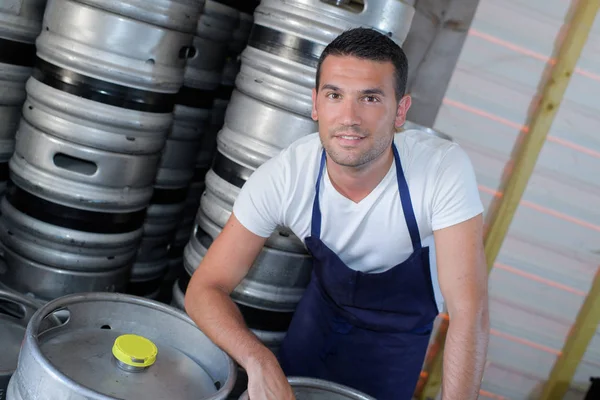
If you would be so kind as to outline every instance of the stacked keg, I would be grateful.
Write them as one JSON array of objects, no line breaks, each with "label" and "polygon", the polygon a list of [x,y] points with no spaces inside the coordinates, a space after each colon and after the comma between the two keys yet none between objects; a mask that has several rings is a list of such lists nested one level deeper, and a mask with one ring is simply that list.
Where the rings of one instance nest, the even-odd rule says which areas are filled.
[{"label": "stacked keg", "polygon": [[1,203],[0,234],[6,267],[0,270],[0,281],[12,289],[46,300],[77,292],[125,290],[142,234],[145,215],[154,191],[154,183],[165,142],[172,124],[175,97],[183,83],[185,63],[192,50],[193,37],[202,5],[201,0],[128,0],[107,2],[103,0],[49,0],[44,15],[41,34],[36,41],[37,55],[33,72],[26,85],[27,95],[17,135],[15,152],[10,161],[10,178],[6,196]]},{"label": "stacked keg", "polygon": [[[115,293],[83,293],[61,297],[42,306],[30,319],[22,341],[16,370],[8,384],[7,400],[102,399],[143,399],[224,400],[231,391],[236,379],[236,369],[232,359],[205,336],[187,315],[166,305],[147,299]],[[67,321],[49,329],[46,321],[58,313],[66,313]]]},{"label": "stacked keg", "polygon": [[35,40],[41,31],[42,19],[47,0],[3,0],[0,4],[0,119],[1,123],[0,128],[0,196],[4,193],[8,179],[9,173],[8,163],[14,151],[15,143],[15,136],[21,115],[21,109],[26,97],[25,84],[31,73],[35,58]]},{"label": "stacked keg", "polygon": [[183,271],[182,264],[177,264],[177,259],[181,259],[185,243],[189,237],[191,229],[187,233],[183,243],[175,241],[177,228],[182,224],[190,185],[196,172],[196,160],[203,144],[210,118],[213,100],[218,87],[226,55],[226,50],[239,19],[239,12],[233,8],[212,0],[207,0],[204,5],[204,9],[197,22],[196,31],[193,42],[193,53],[189,55],[185,70],[183,85],[179,91],[175,100],[174,119],[162,156],[154,184],[155,189],[146,218],[143,237],[133,268],[128,291],[133,294],[154,298],[158,298],[162,284],[166,281],[168,290],[177,276],[178,266]]},{"label": "stacked keg", "polygon": [[[217,151],[213,165],[206,177],[206,188],[196,220],[195,233],[186,247],[184,264],[189,275],[194,272],[213,239],[219,234],[228,219],[240,189],[255,169],[294,141],[317,130],[316,124],[311,118],[312,101],[311,96],[319,56],[327,44],[345,30],[360,26],[372,27],[388,35],[400,45],[408,34],[414,11],[411,6],[397,0],[365,1],[366,4],[342,4],[349,2],[310,0],[263,0],[254,13],[254,24],[248,44],[241,56],[241,67],[226,113],[224,125],[217,136]],[[309,281],[312,267],[310,258],[301,240],[282,227],[271,236],[246,277],[232,293],[232,299],[244,309],[259,309],[289,321],[284,315],[293,313]]]},{"label": "stacked keg", "polygon": [[[248,1],[241,1],[234,4],[239,13],[237,26],[222,50],[226,53],[218,75],[216,85],[211,84],[211,88],[214,90],[211,94],[212,101],[209,118],[207,125],[203,125],[207,131],[202,135],[202,143],[197,155],[194,176],[188,192],[185,209],[173,242],[171,245],[169,274],[173,271],[183,271],[183,249],[188,242],[194,228],[196,214],[200,204],[200,200],[205,187],[205,176],[211,165],[216,149],[216,140],[217,134],[223,124],[225,113],[229,99],[233,90],[235,78],[239,70],[239,56],[245,47],[249,37],[253,22],[252,13],[258,2]],[[183,275],[183,280],[175,285],[172,294],[177,298],[184,298],[179,286],[186,287],[187,281]],[[166,284],[172,283],[169,278],[164,280]],[[183,274],[171,274],[177,278]],[[206,8],[210,5],[207,1]]]}]

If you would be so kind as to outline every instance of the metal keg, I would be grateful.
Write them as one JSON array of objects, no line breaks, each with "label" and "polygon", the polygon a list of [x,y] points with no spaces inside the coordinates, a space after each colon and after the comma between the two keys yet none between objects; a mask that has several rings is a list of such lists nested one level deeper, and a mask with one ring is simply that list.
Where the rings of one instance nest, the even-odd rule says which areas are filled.
[{"label": "metal keg", "polygon": [[9,381],[17,366],[17,362],[20,349],[27,325],[31,317],[39,306],[32,299],[0,288],[0,343],[2,343],[2,355],[0,358],[0,400],[5,400],[6,389],[8,385]]},{"label": "metal keg", "polygon": [[150,293],[156,293],[168,269],[169,261],[169,251],[178,225],[183,215],[187,192],[187,188],[173,190],[155,189],[151,204],[147,210],[143,228],[143,236],[131,272],[130,282],[128,286],[127,293],[148,297]]},{"label": "metal keg", "polygon": [[[227,397],[235,382],[237,372],[233,360],[202,333],[188,316],[172,307],[144,298],[114,293],[86,293],[62,297],[46,304],[33,315],[27,328],[16,371],[9,382],[7,400],[100,399],[204,399],[219,400]],[[54,314],[58,309],[68,313],[68,322],[50,329],[42,329],[43,319]]]},{"label": "metal keg", "polygon": [[87,4],[117,14],[173,30],[179,30],[183,32],[194,32],[199,15],[204,5],[204,0],[124,0],[116,1],[96,0],[76,0],[82,3]]},{"label": "metal keg", "polygon": [[[319,379],[302,377],[287,377],[288,381],[291,385],[296,398],[303,400],[375,400],[374,398],[347,386]],[[246,391],[238,400],[249,400],[249,396]]]},{"label": "metal keg", "polygon": [[312,107],[311,91],[314,86],[316,69],[319,57],[326,45],[345,30],[361,26],[371,27],[387,35],[397,43],[402,44],[408,33],[414,13],[414,8],[405,2],[397,0],[365,0],[364,4],[337,5],[318,0],[263,0],[254,12],[254,25],[246,48],[241,55],[242,61],[240,71],[236,79],[236,89],[233,94],[225,117],[225,124],[218,137],[218,148],[226,157],[254,169],[299,138],[317,130],[315,122],[310,118]]},{"label": "metal keg", "polygon": [[167,271],[169,264],[168,254],[170,241],[170,237],[161,237],[143,236],[135,261],[132,268],[127,289],[127,293],[146,297],[158,290]]},{"label": "metal keg", "polygon": [[[159,153],[148,155],[136,155],[105,151],[79,144],[48,134],[32,125],[24,115],[19,127],[15,152],[10,161],[11,178],[18,186],[44,199],[69,207],[92,211],[119,213],[135,212],[146,207],[153,193],[153,184],[160,157]],[[79,130],[69,131],[75,135]]]},{"label": "metal keg", "polygon": [[[308,254],[288,252],[264,247],[246,276],[231,294],[232,299],[240,304],[261,309],[280,312],[293,311],[300,300],[308,283],[309,283],[312,270],[312,260]],[[190,276],[194,273],[213,240],[220,232],[221,228],[207,217],[199,210],[194,236],[190,240],[184,251],[184,267]]]},{"label": "metal keg", "polygon": [[[46,4],[46,0],[3,0],[0,4],[0,50],[0,63],[6,57],[24,57],[28,60],[35,52],[35,48],[31,45],[39,34],[42,20]],[[18,62],[7,62],[11,64],[21,65]]]},{"label": "metal keg", "polygon": [[[185,73],[185,87],[213,91],[218,87],[227,54],[228,47],[232,39],[234,30],[239,24],[239,12],[233,8],[214,0],[206,0],[206,4],[198,22],[196,34],[194,41],[194,47],[197,51],[195,55],[188,60]],[[206,100],[207,107],[196,107],[200,108],[210,108],[212,104],[212,93],[198,93],[205,95],[197,101]]]},{"label": "metal keg", "polygon": [[15,145],[15,136],[21,115],[21,109],[26,97],[25,84],[31,73],[35,57],[35,39],[41,31],[41,24],[46,3],[46,0],[5,0],[0,3],[0,119],[2,123],[0,127],[0,195],[4,193],[8,176],[8,162],[14,151]]},{"label": "metal keg", "polygon": [[[238,303],[237,305],[242,315],[247,326],[257,337],[260,341],[276,355],[278,355],[279,349],[291,322],[293,316],[293,312],[275,312],[258,309],[246,306]],[[173,286],[173,291],[171,305],[181,310],[185,310],[184,303],[185,293],[191,277],[188,275],[177,280]]]},{"label": "metal keg", "polygon": [[[201,210],[209,219],[213,221],[220,227],[224,227],[227,221],[231,215],[234,203],[241,188],[251,173],[250,169],[235,163],[228,159],[218,152],[215,157],[215,159],[212,169],[207,173],[206,180],[206,190],[201,200]],[[295,234],[285,227],[278,227],[267,240],[266,246],[274,249],[297,253],[306,254],[306,249],[304,244]]]},{"label": "metal keg", "polygon": [[21,293],[30,293],[41,299],[49,300],[71,293],[89,291],[120,291],[124,289],[129,277],[132,262],[142,235],[141,223],[143,219],[143,213],[137,212],[130,215],[98,213],[70,208],[46,201],[27,192],[13,184],[9,184],[6,196],[2,199],[0,207],[0,241],[3,245],[4,268],[0,268],[0,280],[9,287]]},{"label": "metal keg", "polygon": [[[182,130],[181,121],[177,121],[171,136],[167,139],[155,180],[155,187],[162,189],[175,189],[186,188],[191,182],[194,176],[197,154],[201,145],[200,137],[203,132],[194,125],[189,127],[200,134],[191,140],[185,140],[184,138],[178,137],[175,129]],[[177,111],[182,111],[179,107]]]},{"label": "metal keg", "polygon": [[[194,52],[192,45],[194,29],[202,4],[198,2],[169,0],[112,2],[61,0],[49,0],[44,17],[42,34],[37,38],[37,57],[32,77],[27,84],[28,97],[24,107],[15,155],[11,160],[11,177],[19,186],[48,200],[82,209],[110,212],[126,212],[143,209],[148,205],[162,150],[171,126],[176,95],[183,83],[185,62]],[[193,24],[172,25],[174,21],[183,21],[194,17]],[[43,158],[37,155],[43,148]]]}]

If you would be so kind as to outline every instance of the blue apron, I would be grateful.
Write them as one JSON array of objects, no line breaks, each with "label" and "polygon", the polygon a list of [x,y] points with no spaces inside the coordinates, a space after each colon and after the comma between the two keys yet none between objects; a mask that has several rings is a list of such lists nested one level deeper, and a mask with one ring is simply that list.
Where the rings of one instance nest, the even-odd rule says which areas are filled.
[{"label": "blue apron", "polygon": [[438,313],[430,272],[429,249],[421,245],[419,231],[397,149],[393,143],[393,148],[399,192],[405,219],[413,245],[413,252],[407,260],[382,273],[365,273],[351,269],[330,249],[320,240],[321,216],[319,201],[319,189],[326,158],[323,150],[312,212],[311,235],[304,240],[313,259],[314,266],[310,283],[298,305],[279,354],[281,366],[287,376],[300,376],[324,379],[354,388],[379,400],[410,400],[415,390],[426,352],[434,320]]}]

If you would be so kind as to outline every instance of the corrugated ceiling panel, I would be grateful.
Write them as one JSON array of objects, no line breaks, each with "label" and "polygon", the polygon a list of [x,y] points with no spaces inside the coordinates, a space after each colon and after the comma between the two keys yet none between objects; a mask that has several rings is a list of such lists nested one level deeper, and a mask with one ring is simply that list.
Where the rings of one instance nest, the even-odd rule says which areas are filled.
[{"label": "corrugated ceiling panel", "polygon": [[[480,399],[534,399],[546,379],[583,302],[600,261],[600,107],[600,22],[597,20],[521,203],[490,278],[492,333],[487,364]],[[508,171],[512,149],[527,118],[529,109],[570,2],[565,0],[481,0],[477,13],[434,127],[450,135],[466,149],[476,170],[481,196],[487,211],[499,187],[502,174]],[[600,328],[578,369],[571,389],[565,399],[582,400],[592,375],[600,375]]]}]

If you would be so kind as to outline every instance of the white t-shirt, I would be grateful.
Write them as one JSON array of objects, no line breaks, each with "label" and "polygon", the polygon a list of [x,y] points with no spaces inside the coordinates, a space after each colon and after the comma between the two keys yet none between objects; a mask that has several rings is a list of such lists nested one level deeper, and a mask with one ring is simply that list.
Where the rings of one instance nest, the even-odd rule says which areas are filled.
[{"label": "white t-shirt", "polygon": [[[458,144],[418,130],[407,130],[397,134],[394,140],[398,150],[402,167],[407,181],[422,243],[430,248],[431,275],[438,308],[442,310],[443,301],[438,284],[433,232],[464,221],[482,213],[483,209],[472,165],[467,155]],[[370,273],[382,272],[406,260],[414,250],[405,220],[399,194],[394,162],[385,177],[369,195],[357,204],[343,196],[333,187],[325,168],[320,184],[321,239],[349,268]],[[250,231],[262,237],[268,237],[279,226],[287,227],[302,241],[310,234],[313,203],[322,150],[322,146],[317,132],[298,140],[259,167],[243,186],[235,202],[233,211],[239,221]]]}]

